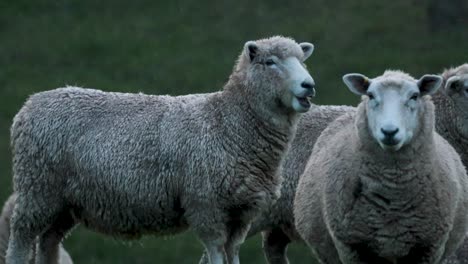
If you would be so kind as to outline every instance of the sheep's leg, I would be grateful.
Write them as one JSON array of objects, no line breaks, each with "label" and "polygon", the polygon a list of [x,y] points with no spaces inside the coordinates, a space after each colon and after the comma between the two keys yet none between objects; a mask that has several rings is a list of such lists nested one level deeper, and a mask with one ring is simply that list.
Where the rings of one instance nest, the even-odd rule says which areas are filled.
[{"label": "sheep's leg", "polygon": [[315,242],[313,245],[309,245],[313,250],[313,251],[317,257],[320,261],[320,263],[327,264],[337,264],[348,263],[346,262],[342,262],[340,259],[339,253],[338,252],[335,244],[330,236],[327,231],[326,234],[324,234],[318,235],[321,237],[314,238]]},{"label": "sheep's leg", "polygon": [[208,255],[209,257],[207,250],[205,249],[201,258],[199,262],[199,264],[209,264],[209,259]]},{"label": "sheep's leg", "polygon": [[239,264],[239,252],[241,244],[244,242],[250,228],[250,224],[240,220],[230,221],[228,224],[228,237],[226,243],[224,247],[226,252],[227,259],[227,263],[232,264]]},{"label": "sheep's leg", "polygon": [[20,264],[29,263],[32,256],[32,249],[35,242],[35,237],[28,235],[23,235],[23,233],[14,231],[10,234],[10,238],[6,255],[6,264]]},{"label": "sheep's leg", "polygon": [[[204,207],[195,208],[189,208],[193,210],[187,210],[186,217],[189,224],[203,244],[205,248],[205,254],[200,261],[200,263],[221,264],[226,263],[226,254],[224,248],[227,238],[226,226],[223,220],[225,219],[223,211],[208,206]],[[207,210],[200,210],[200,208],[206,208]]]},{"label": "sheep's leg", "polygon": [[24,199],[20,196],[18,196],[10,223],[10,235],[7,253],[6,254],[6,264],[25,264],[32,260],[34,252],[34,248],[36,241],[36,237],[40,234],[42,230],[46,228],[46,224],[37,220],[41,219],[42,210],[31,199]]},{"label": "sheep's leg", "polygon": [[221,264],[226,263],[226,255],[222,244],[215,241],[212,241],[208,242],[204,242],[205,247],[207,254],[208,258],[204,261],[208,260],[208,262],[200,262],[200,263]]},{"label": "sheep's leg", "polygon": [[[203,254],[199,262],[199,264],[208,264],[209,262],[209,255],[207,251],[205,249],[203,253]],[[259,226],[252,226],[249,230],[247,236],[248,237],[250,237],[258,233],[261,229],[261,227]]]},{"label": "sheep's leg", "polygon": [[263,241],[263,248],[266,260],[270,264],[289,264],[286,254],[287,246],[291,241],[287,235],[279,228],[273,228],[273,229],[266,231],[262,233]]},{"label": "sheep's leg", "polygon": [[53,264],[58,263],[59,255],[60,243],[62,239],[66,234],[75,224],[73,219],[69,212],[64,212],[59,215],[47,231],[42,234],[39,238],[37,249],[37,255],[36,264]]}]

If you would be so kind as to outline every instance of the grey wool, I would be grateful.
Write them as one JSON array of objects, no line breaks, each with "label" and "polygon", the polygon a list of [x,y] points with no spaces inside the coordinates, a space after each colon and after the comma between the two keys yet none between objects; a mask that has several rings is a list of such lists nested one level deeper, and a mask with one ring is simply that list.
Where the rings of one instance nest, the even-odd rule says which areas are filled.
[{"label": "grey wool", "polygon": [[456,149],[465,165],[468,165],[468,64],[463,64],[463,65],[445,70],[442,74],[444,81],[443,87],[437,93],[433,95],[433,100],[436,107],[436,127],[438,132]]},{"label": "grey wool", "polygon": [[281,180],[279,172],[284,154],[294,134],[299,113],[307,111],[310,106],[308,99],[314,92],[314,82],[302,63],[314,51],[311,43],[298,44],[290,38],[274,37],[268,39],[247,42],[227,83],[221,92],[180,96],[161,96],[110,92],[72,87],[62,88],[32,95],[15,117],[11,129],[11,143],[13,155],[14,190],[18,195],[12,218],[7,264],[23,264],[29,255],[31,246],[39,235],[38,263],[57,263],[57,251],[60,240],[75,224],[80,223],[92,230],[118,238],[136,239],[143,235],[167,235],[193,229],[209,253],[210,263],[239,263],[238,252],[252,220],[263,208],[278,199]]},{"label": "grey wool", "polygon": [[[444,81],[442,89],[432,96],[436,109],[436,130],[456,149],[460,156],[465,167],[468,167],[468,64],[464,64],[457,67],[447,69],[442,74]],[[465,239],[461,247],[444,263],[446,264],[468,264],[468,239]]]},{"label": "grey wool", "polygon": [[[0,264],[5,264],[5,255],[7,250],[10,231],[10,221],[16,199],[16,195],[12,194],[5,203],[2,210],[0,217]],[[66,250],[60,245],[59,260],[58,264],[72,264],[73,262],[70,256]],[[28,262],[30,264],[35,264],[35,258],[31,258]],[[35,247],[34,246],[32,251],[35,251]],[[33,252],[33,257],[36,254]]]},{"label": "grey wool", "polygon": [[297,127],[296,134],[291,144],[284,161],[281,173],[284,179],[281,190],[281,195],[276,204],[270,205],[253,223],[248,235],[251,236],[262,231],[263,241],[263,248],[267,261],[271,264],[275,263],[282,264],[288,263],[286,255],[287,245],[293,241],[300,241],[301,239],[296,230],[294,223],[293,206],[295,194],[300,175],[302,175],[315,143],[320,134],[327,126],[330,123],[338,117],[348,112],[353,112],[355,108],[348,106],[323,106],[315,105],[306,113],[301,116]]},{"label": "grey wool", "polygon": [[[383,75],[372,80],[360,74],[345,75],[344,79],[351,91],[364,96],[355,113],[348,113],[338,118],[325,129],[317,140],[305,170],[298,183],[294,206],[295,221],[298,232],[323,263],[377,263],[381,264],[402,263],[439,263],[454,252],[462,241],[467,229],[468,191],[468,180],[464,166],[454,148],[435,131],[434,106],[428,95],[436,91],[443,79],[433,75],[425,75],[418,81],[400,71],[388,71]],[[385,122],[399,116],[402,112],[415,117],[406,117],[398,120],[407,126],[389,130],[389,123],[381,127],[379,122]],[[388,106],[400,105],[399,112],[386,113]],[[374,119],[379,108],[384,114]],[[404,144],[397,143],[401,134]]]},{"label": "grey wool", "polygon": [[[298,181],[300,176],[303,172],[313,148],[314,143],[322,131],[334,120],[342,114],[355,110],[355,108],[348,106],[328,106],[312,105],[310,110],[306,113],[302,114],[297,125],[296,133],[290,145],[282,166],[281,174],[283,179],[281,190],[281,195],[277,202],[263,209],[259,217],[255,218],[248,233],[248,238],[262,232],[263,236],[263,248],[267,262],[271,264],[276,263],[288,263],[286,252],[287,247],[290,242],[302,240],[294,227],[293,206],[294,198]],[[206,251],[199,263],[208,263]]]}]

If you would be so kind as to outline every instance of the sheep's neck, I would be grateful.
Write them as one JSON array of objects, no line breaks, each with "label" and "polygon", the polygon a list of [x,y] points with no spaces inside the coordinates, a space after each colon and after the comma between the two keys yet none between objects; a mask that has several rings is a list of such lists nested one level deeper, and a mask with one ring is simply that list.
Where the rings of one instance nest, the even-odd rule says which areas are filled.
[{"label": "sheep's neck", "polygon": [[267,178],[276,177],[277,172],[288,146],[289,141],[291,140],[295,131],[295,123],[288,126],[276,126],[272,123],[262,118],[248,103],[245,99],[238,95],[229,96],[225,96],[226,101],[223,109],[225,118],[223,118],[224,122],[224,127],[225,149],[234,153],[241,152],[246,156],[246,165],[253,166],[259,170],[259,174],[266,174]]}]

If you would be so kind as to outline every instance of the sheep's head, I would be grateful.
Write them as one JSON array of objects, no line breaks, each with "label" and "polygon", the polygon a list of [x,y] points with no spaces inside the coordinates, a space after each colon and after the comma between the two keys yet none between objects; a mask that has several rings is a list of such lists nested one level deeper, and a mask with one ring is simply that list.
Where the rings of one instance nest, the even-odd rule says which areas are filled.
[{"label": "sheep's head", "polygon": [[354,73],[344,75],[343,80],[348,87],[353,93],[364,96],[363,102],[366,106],[367,124],[371,135],[384,150],[390,150],[397,151],[403,146],[410,143],[414,136],[420,129],[423,125],[424,119],[423,115],[427,107],[425,107],[428,99],[423,97],[434,93],[441,85],[443,80],[442,77],[435,75],[425,75],[417,81],[407,74],[397,71],[387,71],[381,76],[374,79],[370,79],[363,75]]},{"label": "sheep's head", "polygon": [[255,105],[277,112],[283,110],[292,110],[295,112],[306,112],[310,107],[310,98],[314,96],[315,92],[314,88],[315,84],[313,79],[308,72],[303,62],[313,53],[314,46],[309,43],[304,43],[298,44],[292,39],[281,37],[273,37],[271,38],[246,42],[238,63],[236,71],[244,71],[245,85],[250,88],[247,92],[250,96],[255,98],[253,101]]},{"label": "sheep's head", "polygon": [[454,103],[455,107],[453,114],[457,117],[456,120],[451,120],[456,122],[456,126],[459,131],[458,131],[463,137],[468,138],[468,64],[464,64],[456,68],[448,70],[443,74],[445,85],[443,91]]}]

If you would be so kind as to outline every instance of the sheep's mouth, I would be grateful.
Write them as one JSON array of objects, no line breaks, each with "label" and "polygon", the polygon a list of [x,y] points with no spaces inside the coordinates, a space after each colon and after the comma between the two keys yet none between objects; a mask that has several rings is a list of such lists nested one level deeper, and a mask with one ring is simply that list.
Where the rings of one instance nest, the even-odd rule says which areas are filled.
[{"label": "sheep's mouth", "polygon": [[311,106],[311,102],[313,95],[309,95],[311,96],[301,97],[296,96],[296,98],[300,105],[305,108],[310,108]]},{"label": "sheep's mouth", "polygon": [[400,140],[392,139],[384,139],[379,141],[380,146],[385,150],[396,151],[397,151],[401,148],[401,144],[402,145]]}]

